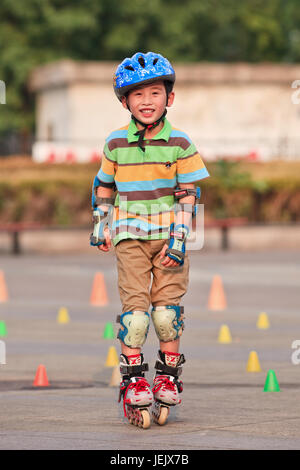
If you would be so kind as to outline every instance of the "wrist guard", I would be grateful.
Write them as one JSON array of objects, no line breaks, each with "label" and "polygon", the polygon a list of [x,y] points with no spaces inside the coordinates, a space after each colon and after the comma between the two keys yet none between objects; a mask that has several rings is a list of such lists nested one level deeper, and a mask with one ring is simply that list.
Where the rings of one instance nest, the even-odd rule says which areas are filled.
[{"label": "wrist guard", "polygon": [[189,233],[189,229],[186,225],[182,224],[175,225],[173,222],[170,227],[169,234],[169,246],[166,251],[166,255],[180,264],[178,265],[184,265],[185,249],[185,244],[187,237]]},{"label": "wrist guard", "polygon": [[[90,236],[90,246],[99,246],[105,244],[104,229],[109,223],[109,220],[113,210],[115,199],[115,195],[110,198],[106,198],[97,196],[97,188],[102,184],[96,175],[94,179],[92,191],[93,224],[94,223],[93,233]],[[104,210],[97,206],[104,206]]]},{"label": "wrist guard", "polygon": [[90,245],[93,246],[99,246],[106,243],[105,242],[104,229],[108,223],[108,221],[110,213],[110,209],[107,209],[107,211],[104,211],[99,208],[95,208],[93,211],[93,219],[94,227],[93,232],[90,236]]},{"label": "wrist guard", "polygon": [[[93,183],[92,192],[92,208],[97,210],[97,206],[104,205],[110,205],[114,206],[115,199],[115,195],[112,196],[114,197],[108,198],[97,197],[97,191],[98,187],[105,184],[100,181],[97,176],[94,179]],[[111,188],[114,192],[116,188],[116,187],[114,183],[113,182]]]},{"label": "wrist guard", "polygon": [[[199,186],[194,189],[186,189],[178,188],[174,189],[174,196],[175,198],[182,207],[181,210],[185,212],[188,212],[192,214],[192,217],[196,217],[195,216],[197,212],[197,205],[200,201],[201,194],[201,190]],[[179,200],[187,196],[194,196],[195,200],[194,204],[190,204],[182,203]]]}]

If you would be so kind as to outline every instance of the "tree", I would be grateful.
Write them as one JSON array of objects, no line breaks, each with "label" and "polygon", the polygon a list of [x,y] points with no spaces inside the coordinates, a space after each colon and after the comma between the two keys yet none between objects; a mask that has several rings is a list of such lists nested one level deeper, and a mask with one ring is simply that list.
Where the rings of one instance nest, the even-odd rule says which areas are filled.
[{"label": "tree", "polygon": [[137,0],[0,0],[0,42],[1,46],[0,69],[0,79],[5,81],[7,92],[7,104],[0,106],[0,135],[9,131],[32,131],[34,125],[32,96],[28,92],[27,83],[30,72],[37,66],[66,57],[77,60],[112,60],[119,61],[138,51],[146,52],[150,50],[161,53],[174,62],[206,61],[234,62],[238,61],[261,62],[259,61],[294,62],[300,61],[300,13],[297,0],[225,0]]}]

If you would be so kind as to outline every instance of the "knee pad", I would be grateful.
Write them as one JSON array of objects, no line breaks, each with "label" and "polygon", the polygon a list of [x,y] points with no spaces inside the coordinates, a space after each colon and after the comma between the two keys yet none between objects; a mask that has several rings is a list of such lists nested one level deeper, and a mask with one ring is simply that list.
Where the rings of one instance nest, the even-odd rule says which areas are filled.
[{"label": "knee pad", "polygon": [[134,311],[130,311],[118,316],[117,320],[121,326],[117,337],[127,346],[131,348],[140,348],[145,343],[148,333],[150,321],[150,317],[148,312],[140,311],[136,310]]},{"label": "knee pad", "polygon": [[156,333],[160,341],[167,342],[175,340],[181,336],[184,328],[183,315],[184,307],[180,306],[157,306],[152,309],[152,318]]}]

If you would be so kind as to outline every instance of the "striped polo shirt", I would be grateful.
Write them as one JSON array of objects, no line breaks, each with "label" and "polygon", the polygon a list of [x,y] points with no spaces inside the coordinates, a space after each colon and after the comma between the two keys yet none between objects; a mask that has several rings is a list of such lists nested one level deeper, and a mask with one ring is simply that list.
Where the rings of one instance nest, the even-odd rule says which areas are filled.
[{"label": "striped polo shirt", "polygon": [[146,240],[167,239],[170,225],[174,220],[174,200],[173,189],[178,187],[178,183],[193,183],[210,176],[195,146],[185,133],[172,127],[166,118],[163,127],[151,140],[144,139],[145,153],[138,146],[138,138],[135,134],[138,130],[133,119],[127,126],[112,132],[106,140],[101,166],[97,176],[101,183],[115,183],[117,190],[111,233],[112,240],[114,245],[124,239],[141,239]]}]

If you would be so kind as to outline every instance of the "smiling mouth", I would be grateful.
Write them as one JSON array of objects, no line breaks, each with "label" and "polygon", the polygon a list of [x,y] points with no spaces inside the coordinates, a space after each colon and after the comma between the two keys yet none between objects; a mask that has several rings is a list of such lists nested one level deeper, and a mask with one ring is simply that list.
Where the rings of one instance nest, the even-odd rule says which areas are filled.
[{"label": "smiling mouth", "polygon": [[146,115],[150,115],[154,113],[154,110],[152,109],[141,109],[140,111],[143,115],[148,116]]}]

